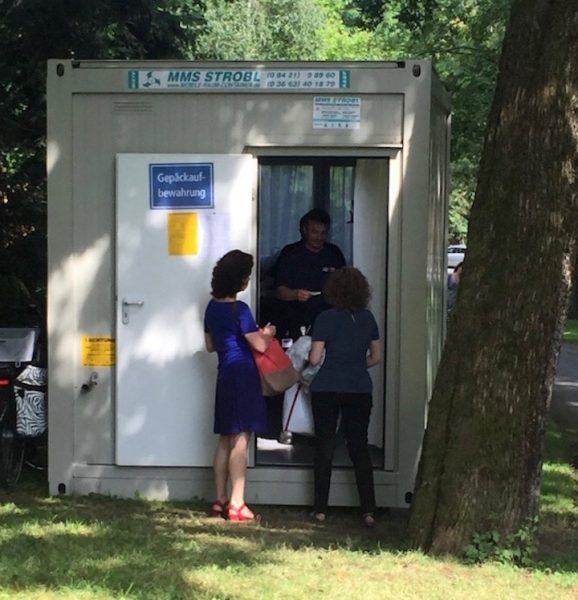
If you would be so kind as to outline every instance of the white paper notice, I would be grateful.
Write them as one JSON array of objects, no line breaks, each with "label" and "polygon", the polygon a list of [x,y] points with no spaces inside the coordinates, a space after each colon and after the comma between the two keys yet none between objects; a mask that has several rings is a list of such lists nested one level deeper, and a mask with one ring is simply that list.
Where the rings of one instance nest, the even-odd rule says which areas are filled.
[{"label": "white paper notice", "polygon": [[318,96],[313,99],[314,104],[313,111],[313,129],[339,129],[348,130],[360,128],[361,114],[361,98],[357,97],[333,96]]},{"label": "white paper notice", "polygon": [[231,239],[231,223],[229,213],[216,213],[206,212],[199,215],[200,221],[200,250],[199,254],[214,263],[223,255],[234,248]]}]

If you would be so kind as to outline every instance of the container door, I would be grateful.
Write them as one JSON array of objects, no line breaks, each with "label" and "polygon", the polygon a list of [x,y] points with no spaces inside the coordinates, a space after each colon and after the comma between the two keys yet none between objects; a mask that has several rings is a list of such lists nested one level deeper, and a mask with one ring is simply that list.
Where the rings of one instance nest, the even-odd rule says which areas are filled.
[{"label": "container door", "polygon": [[[370,283],[372,292],[370,306],[378,324],[384,356],[384,360],[369,371],[373,382],[373,405],[368,433],[369,447],[379,453],[383,460],[385,448],[385,463],[381,462],[386,470],[393,467],[393,444],[394,440],[393,429],[395,419],[391,418],[392,407],[384,405],[386,396],[395,398],[395,394],[386,394],[385,385],[393,386],[397,375],[390,373],[385,377],[387,364],[395,364],[387,355],[387,337],[392,327],[388,324],[387,285],[388,272],[387,263],[387,251],[389,231],[389,161],[385,159],[366,159],[357,161],[355,177],[355,195],[353,245],[354,265],[364,273]],[[384,422],[388,423],[388,435],[385,435]]]},{"label": "container door", "polygon": [[[116,463],[120,465],[210,467],[215,446],[213,418],[217,355],[207,353],[204,346],[203,315],[209,298],[212,268],[220,256],[235,248],[254,254],[256,237],[255,192],[257,169],[256,161],[248,155],[169,155],[121,154],[117,156],[116,323],[117,356],[116,377]],[[250,287],[240,298],[253,305],[253,294]]]}]

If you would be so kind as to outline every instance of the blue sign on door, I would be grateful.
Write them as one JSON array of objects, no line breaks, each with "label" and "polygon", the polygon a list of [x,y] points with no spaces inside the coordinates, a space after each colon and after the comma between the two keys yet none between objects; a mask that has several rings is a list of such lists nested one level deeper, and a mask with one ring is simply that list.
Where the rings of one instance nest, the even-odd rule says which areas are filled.
[{"label": "blue sign on door", "polygon": [[214,200],[213,163],[179,163],[175,164],[149,164],[150,188],[150,208],[155,209],[175,209],[214,208]]}]

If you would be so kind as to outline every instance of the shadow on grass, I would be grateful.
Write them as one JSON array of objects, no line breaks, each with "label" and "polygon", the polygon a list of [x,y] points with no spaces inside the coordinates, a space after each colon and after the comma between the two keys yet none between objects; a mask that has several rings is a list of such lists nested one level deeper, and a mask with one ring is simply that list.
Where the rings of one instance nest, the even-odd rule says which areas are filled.
[{"label": "shadow on grass", "polygon": [[[339,549],[371,555],[387,552],[398,553],[408,551],[405,534],[408,511],[396,510],[378,512],[379,526],[373,530],[364,529],[353,509],[334,509],[322,525],[308,518],[306,508],[262,506],[258,507],[262,516],[261,524],[234,524],[206,517],[204,502],[166,503],[121,499],[97,495],[48,497],[44,474],[29,473],[14,492],[0,492],[0,588],[19,592],[47,589],[95,590],[104,595],[143,598],[227,598],[219,590],[217,572],[228,578],[239,569],[274,566],[283,560],[282,553],[309,549]],[[550,431],[547,440],[549,464],[544,473],[538,555],[531,570],[546,572],[576,572],[578,565],[578,511],[576,507],[576,480],[565,459],[566,437],[557,431]]]},{"label": "shadow on grass", "polygon": [[45,497],[45,484],[27,480],[17,491],[0,493],[0,520],[2,524],[0,539],[0,589],[17,591],[36,590],[40,587],[50,590],[66,588],[95,590],[115,597],[125,594],[145,598],[221,598],[219,590],[201,585],[203,570],[220,571],[226,574],[241,569],[279,563],[279,552],[309,548],[346,549],[353,552],[373,553],[402,549],[406,513],[383,513],[378,527],[373,530],[363,529],[354,510],[336,509],[324,525],[310,521],[305,510],[293,507],[260,507],[262,516],[261,524],[235,524],[205,516],[205,504],[164,503],[122,499],[94,495],[81,497]]}]

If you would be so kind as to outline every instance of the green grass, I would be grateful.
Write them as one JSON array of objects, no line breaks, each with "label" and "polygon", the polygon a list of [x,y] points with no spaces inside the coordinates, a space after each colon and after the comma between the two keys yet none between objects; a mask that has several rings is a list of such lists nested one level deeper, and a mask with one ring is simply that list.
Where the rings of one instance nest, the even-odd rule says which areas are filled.
[{"label": "green grass", "polygon": [[540,554],[539,559],[544,566],[567,571],[578,571],[578,491],[576,470],[570,464],[575,458],[575,453],[578,448],[578,436],[572,431],[560,432],[552,422],[546,435],[545,450],[541,495],[541,507],[539,537],[540,543]]},{"label": "green grass", "polygon": [[566,322],[565,329],[563,335],[563,341],[569,343],[578,344],[578,320],[567,320]]},{"label": "green grass", "polygon": [[262,507],[262,524],[237,525],[205,517],[203,503],[167,503],[127,500],[94,495],[85,497],[46,497],[45,482],[30,474],[14,493],[0,492],[0,600],[171,599],[229,600],[327,598],[339,600],[361,597],[365,600],[396,598],[407,600],[464,599],[576,600],[578,596],[578,514],[575,473],[568,463],[570,455],[566,438],[557,429],[550,429],[547,436],[539,538],[539,553],[530,569],[521,569],[500,565],[467,566],[457,560],[428,557],[404,548],[405,510],[381,514],[379,527],[371,532],[360,527],[353,511],[346,509],[336,510],[324,525],[308,521],[304,508]]}]

